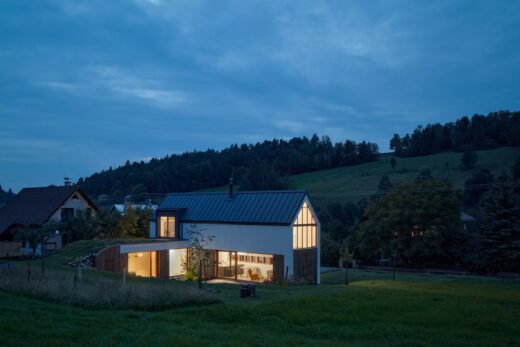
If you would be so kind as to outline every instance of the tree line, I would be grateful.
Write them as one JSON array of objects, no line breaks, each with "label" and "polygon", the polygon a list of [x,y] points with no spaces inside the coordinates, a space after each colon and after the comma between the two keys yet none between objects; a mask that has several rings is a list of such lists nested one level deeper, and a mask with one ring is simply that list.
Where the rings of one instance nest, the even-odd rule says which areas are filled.
[{"label": "tree line", "polygon": [[418,126],[412,133],[401,136],[395,133],[390,141],[390,149],[394,151],[395,155],[401,157],[408,157],[428,155],[449,151],[457,151],[491,149],[503,146],[520,146],[520,112],[500,111],[489,113],[487,116],[476,114],[470,118],[465,116],[456,120],[457,121],[443,124],[438,123],[425,126]]},{"label": "tree line", "polygon": [[[491,273],[507,271],[520,271],[520,157],[510,171],[503,171],[496,175],[484,169],[477,169],[465,183],[464,190],[455,189],[452,184],[434,178],[426,167],[420,172],[415,181],[394,186],[386,176],[382,176],[377,194],[358,203],[333,204],[319,213],[322,224],[322,262],[328,265],[337,265],[338,261],[347,262],[354,258],[371,265],[392,264],[394,259],[399,266],[416,267],[443,267],[465,269],[470,271]],[[461,221],[461,210],[471,213],[473,221]]]},{"label": "tree line", "polygon": [[195,151],[172,155],[159,159],[155,158],[147,162],[128,162],[115,169],[110,168],[87,177],[79,179],[78,183],[91,197],[106,194],[112,197],[119,197],[129,194],[181,192],[213,187],[227,184],[231,175],[243,190],[284,189],[288,184],[286,176],[312,171],[364,163],[377,160],[379,153],[377,144],[364,141],[359,143],[349,140],[342,142],[332,143],[329,137],[313,135],[310,139],[306,137],[295,137],[289,140],[275,139],[253,144],[234,144],[220,151],[209,149],[205,151]]}]

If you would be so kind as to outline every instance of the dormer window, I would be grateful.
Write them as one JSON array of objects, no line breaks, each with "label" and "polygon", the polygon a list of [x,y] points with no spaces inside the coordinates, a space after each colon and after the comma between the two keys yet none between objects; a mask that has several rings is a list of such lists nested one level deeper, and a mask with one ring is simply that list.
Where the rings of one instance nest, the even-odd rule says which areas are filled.
[{"label": "dormer window", "polygon": [[160,218],[159,233],[159,237],[170,238],[175,238],[176,236],[176,218],[173,216],[161,216]]}]

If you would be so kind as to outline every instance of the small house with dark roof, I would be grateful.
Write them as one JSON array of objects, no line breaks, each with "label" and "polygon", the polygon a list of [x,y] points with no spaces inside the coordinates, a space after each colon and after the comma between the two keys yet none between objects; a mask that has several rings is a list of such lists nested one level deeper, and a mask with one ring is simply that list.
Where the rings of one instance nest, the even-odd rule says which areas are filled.
[{"label": "small house with dark roof", "polygon": [[[5,206],[0,209],[0,257],[22,255],[24,250],[20,242],[14,241],[14,235],[17,228],[22,226],[39,227],[46,223],[53,221],[58,222],[70,220],[80,213],[85,213],[87,217],[97,212],[97,207],[79,187],[71,185],[66,186],[52,186],[46,187],[24,188]],[[57,248],[61,247],[61,237],[54,237],[47,242],[46,248]]]},{"label": "small house with dark roof", "polygon": [[204,277],[253,282],[277,282],[287,279],[301,282],[320,283],[320,224],[307,193],[303,191],[271,191],[233,192],[231,185],[230,192],[207,193],[203,192],[168,194],[151,218],[150,229],[150,239],[144,242],[112,246],[99,253],[95,264],[99,270],[126,271],[132,274],[149,277],[174,277],[183,275],[190,245],[190,235],[194,229],[207,240],[206,248],[211,254],[212,262]]}]

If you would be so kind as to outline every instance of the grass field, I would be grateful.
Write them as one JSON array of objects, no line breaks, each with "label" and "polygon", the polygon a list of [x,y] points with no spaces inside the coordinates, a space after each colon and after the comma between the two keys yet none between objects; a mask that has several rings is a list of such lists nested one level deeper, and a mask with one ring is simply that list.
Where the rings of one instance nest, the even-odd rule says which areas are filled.
[{"label": "grass field", "polygon": [[[397,158],[397,164],[394,170],[390,167],[390,160],[393,154],[384,154],[380,156],[380,160],[375,162],[353,166],[318,171],[291,176],[289,181],[290,189],[304,189],[308,191],[315,206],[325,208],[329,203],[350,201],[355,202],[376,192],[380,180],[383,175],[388,176],[393,184],[408,182],[413,182],[422,168],[426,167],[432,170],[432,175],[436,178],[452,182],[457,188],[462,188],[466,179],[475,171],[482,168],[488,169],[495,173],[503,169],[510,170],[514,163],[520,156],[520,147],[504,147],[498,149],[478,151],[476,169],[465,171],[460,170],[460,160],[462,153],[456,153],[452,152],[412,158]],[[206,191],[220,191],[227,190],[227,186],[221,186]]]},{"label": "grass field", "polygon": [[[520,148],[505,147],[497,149],[477,152],[477,164],[475,170],[461,171],[460,166],[461,153],[445,153],[427,156],[410,158],[397,158],[397,164],[394,170],[390,167],[390,154],[381,155],[379,161],[355,166],[319,171],[292,176],[290,180],[291,188],[307,190],[317,206],[324,206],[335,201],[344,201],[348,200],[356,202],[361,198],[372,194],[376,191],[380,179],[383,175],[387,175],[393,184],[414,181],[417,175],[424,166],[431,170],[433,177],[451,182],[457,187],[462,188],[466,179],[476,170],[484,168],[496,173],[503,169],[510,170],[514,163],[520,156]],[[334,194],[339,194],[342,196],[329,196]]]},{"label": "grass field", "polygon": [[[520,346],[520,330],[517,325],[520,318],[520,282],[506,280],[399,274],[396,281],[391,281],[391,274],[349,270],[350,284],[345,287],[343,272],[324,273],[321,286],[260,285],[257,290],[259,299],[239,299],[239,286],[229,284],[209,285],[220,302],[212,305],[185,307],[156,312],[80,308],[64,304],[37,300],[29,297],[0,292],[0,346],[80,345],[99,346],[123,345],[128,346],[208,345],[243,346],[321,345],[342,346]],[[60,262],[88,249],[89,243],[79,243],[48,260],[49,267],[68,271]],[[174,287],[178,282],[161,280]],[[91,276],[102,275],[92,271]]]}]

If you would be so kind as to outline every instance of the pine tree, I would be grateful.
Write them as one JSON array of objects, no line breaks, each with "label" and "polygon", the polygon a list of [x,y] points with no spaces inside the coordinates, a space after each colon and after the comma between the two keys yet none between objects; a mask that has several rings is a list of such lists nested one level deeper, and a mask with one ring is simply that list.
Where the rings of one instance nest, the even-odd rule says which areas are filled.
[{"label": "pine tree", "polygon": [[503,172],[497,177],[497,181],[490,193],[484,201],[482,207],[483,218],[481,227],[480,244],[481,258],[485,267],[493,271],[510,271],[520,269],[520,203],[518,197],[514,192],[512,188],[512,182],[507,173]]}]

